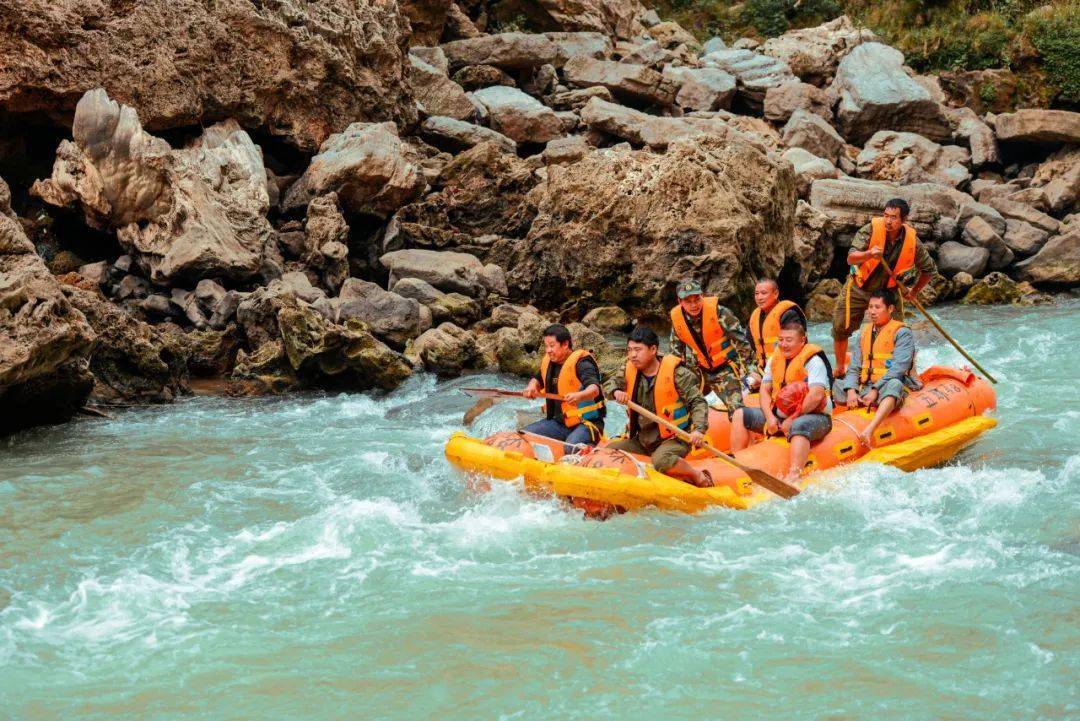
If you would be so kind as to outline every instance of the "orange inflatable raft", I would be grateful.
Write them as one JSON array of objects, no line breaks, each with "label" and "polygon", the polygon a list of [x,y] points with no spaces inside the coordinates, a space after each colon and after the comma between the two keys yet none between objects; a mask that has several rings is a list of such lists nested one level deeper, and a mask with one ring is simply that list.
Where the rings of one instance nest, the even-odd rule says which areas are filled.
[{"label": "orange inflatable raft", "polygon": [[[565,455],[560,442],[514,432],[502,432],[481,440],[456,432],[447,443],[446,457],[482,487],[488,478],[506,481],[522,480],[528,491],[567,498],[593,515],[651,507],[692,512],[716,505],[745,509],[775,496],[752,483],[746,474],[703,451],[694,451],[687,460],[711,473],[716,487],[700,489],[655,471],[648,463],[650,459],[602,447],[580,454]],[[856,438],[872,417],[865,409],[834,411],[832,431],[813,446],[800,486],[804,487],[820,479],[821,471],[856,462],[885,463],[908,471],[945,462],[997,423],[987,414],[996,408],[996,396],[990,384],[969,371],[936,366],[920,374],[924,388],[908,395],[900,409],[889,416],[875,431],[873,449],[866,449]],[[761,439],[734,455],[743,464],[782,477],[788,466],[788,443],[782,438]],[[709,441],[722,450],[727,450],[730,422],[723,412],[710,411]]]}]

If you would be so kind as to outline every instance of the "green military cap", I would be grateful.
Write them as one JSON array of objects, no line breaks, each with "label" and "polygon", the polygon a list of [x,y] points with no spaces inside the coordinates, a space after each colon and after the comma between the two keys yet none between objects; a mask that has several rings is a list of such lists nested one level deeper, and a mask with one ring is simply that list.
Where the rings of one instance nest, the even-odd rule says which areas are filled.
[{"label": "green military cap", "polygon": [[695,280],[686,280],[681,282],[677,288],[677,295],[679,299],[684,299],[690,296],[697,295],[702,295],[703,292],[700,283]]}]

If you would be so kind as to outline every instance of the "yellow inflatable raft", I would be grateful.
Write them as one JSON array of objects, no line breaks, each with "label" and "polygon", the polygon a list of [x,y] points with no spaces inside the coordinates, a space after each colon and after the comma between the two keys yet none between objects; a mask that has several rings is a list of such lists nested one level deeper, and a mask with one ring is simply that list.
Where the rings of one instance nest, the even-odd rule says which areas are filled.
[{"label": "yellow inflatable raft", "polygon": [[[601,447],[584,454],[565,455],[561,443],[508,431],[481,440],[456,432],[448,442],[444,453],[454,466],[466,472],[473,483],[482,489],[487,480],[522,481],[528,491],[567,498],[594,515],[651,507],[691,512],[718,505],[746,509],[775,496],[751,483],[746,474],[700,450],[692,453],[687,460],[710,471],[716,486],[702,490],[658,472],[647,464],[649,459]],[[996,408],[996,396],[990,384],[967,371],[935,366],[920,375],[924,388],[909,395],[899,410],[891,414],[874,433],[874,447],[868,450],[855,438],[872,416],[865,410],[836,410],[832,432],[813,446],[801,484],[803,488],[821,478],[821,471],[857,462],[885,463],[908,471],[945,462],[997,423],[987,414]],[[779,438],[763,439],[734,455],[744,464],[780,477],[788,465],[787,441]],[[728,419],[724,413],[711,412],[709,438],[719,449],[727,448]]]}]

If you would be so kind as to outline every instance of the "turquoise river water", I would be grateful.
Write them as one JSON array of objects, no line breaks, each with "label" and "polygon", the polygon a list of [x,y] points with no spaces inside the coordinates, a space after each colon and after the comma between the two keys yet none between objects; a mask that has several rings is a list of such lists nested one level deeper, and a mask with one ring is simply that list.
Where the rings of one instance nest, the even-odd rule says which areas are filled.
[{"label": "turquoise river water", "polygon": [[[761,719],[1058,719],[1080,717],[1080,407],[1075,360],[1080,341],[1079,303],[1075,300],[1044,308],[942,308],[940,318],[999,377],[999,426],[945,467],[908,473],[885,467],[860,467],[787,503],[777,500],[747,512],[717,510],[694,516],[649,511],[597,523],[504,483],[481,497],[469,492],[441,454],[470,400],[455,389],[466,384],[521,382],[489,376],[443,383],[421,376],[385,399],[350,393],[255,399],[197,398],[18,434],[0,443],[0,718],[23,719]],[[508,426],[523,403],[506,403],[480,418],[480,434]],[[923,333],[921,364],[959,361],[953,350]]]}]

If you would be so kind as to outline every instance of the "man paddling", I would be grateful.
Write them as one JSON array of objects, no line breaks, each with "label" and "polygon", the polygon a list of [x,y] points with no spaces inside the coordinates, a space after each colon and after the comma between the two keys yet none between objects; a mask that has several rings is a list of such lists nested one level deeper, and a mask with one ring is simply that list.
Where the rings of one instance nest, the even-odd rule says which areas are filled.
[{"label": "man paddling", "polygon": [[[662,417],[689,434],[691,444],[699,447],[705,444],[705,434],[708,428],[708,406],[699,388],[699,378],[675,355],[658,355],[659,338],[651,329],[639,325],[631,333],[627,343],[628,359],[622,379],[613,381],[613,399],[624,404],[630,400]],[[651,457],[652,465],[656,470],[698,487],[712,487],[711,474],[696,469],[684,460],[692,445],[679,439],[674,432],[628,409],[628,423],[626,437],[612,442],[607,447]]]},{"label": "man paddling", "polygon": [[546,417],[523,428],[527,432],[565,442],[565,453],[573,453],[580,446],[596,445],[602,435],[606,410],[601,388],[601,377],[598,364],[588,350],[573,350],[570,331],[562,324],[552,324],[543,331],[544,352],[539,372],[531,379],[521,394],[527,398],[536,398],[542,392],[562,396],[562,402],[549,399],[545,403]]},{"label": "man paddling", "polygon": [[903,322],[894,319],[895,297],[889,290],[879,289],[870,294],[867,311],[870,322],[863,326],[859,338],[859,353],[855,355],[845,377],[837,380],[833,390],[834,401],[851,409],[859,407],[877,408],[875,415],[858,437],[867,448],[872,447],[873,433],[883,420],[900,406],[907,391],[921,389],[921,384],[913,375],[916,347],[913,333]]},{"label": "man paddling", "polygon": [[[894,289],[898,286],[895,278],[916,267],[919,275],[909,295],[916,296],[930,280],[936,268],[927,250],[918,239],[914,229],[906,222],[910,209],[907,202],[902,199],[888,200],[882,216],[875,218],[857,233],[846,259],[852,271],[834,307],[832,321],[832,333],[838,375],[843,375],[847,362],[848,339],[862,323],[870,295],[873,291],[883,288]],[[889,276],[881,262],[883,258],[894,271],[895,276]]]},{"label": "man paddling", "polygon": [[[832,406],[829,391],[833,382],[831,369],[825,352],[818,346],[807,343],[805,328],[799,322],[789,322],[781,327],[777,345],[766,367],[760,390],[760,408],[741,407],[733,416],[730,433],[731,449],[737,451],[746,448],[750,441],[749,431],[762,432],[770,435],[783,431],[790,444],[788,472],[784,480],[790,484],[797,481],[808,459],[811,443],[821,439],[830,432]],[[786,416],[775,409],[774,401],[786,386],[800,382],[806,383],[809,389],[796,413]]]},{"label": "man paddling", "polygon": [[717,296],[703,296],[701,285],[696,281],[687,279],[677,287],[678,305],[669,311],[672,328],[669,343],[671,354],[680,357],[686,366],[701,374],[706,392],[711,389],[719,398],[729,412],[742,405],[740,378],[742,364],[739,349],[746,346],[746,336],[735,315],[719,303]]},{"label": "man paddling", "polygon": [[805,315],[799,305],[789,300],[781,300],[779,286],[775,280],[767,278],[758,280],[754,289],[754,300],[756,308],[751,315],[748,323],[756,367],[744,376],[744,404],[748,395],[759,388],[766,364],[776,347],[781,327],[787,323],[796,322],[806,327],[807,323]]}]

